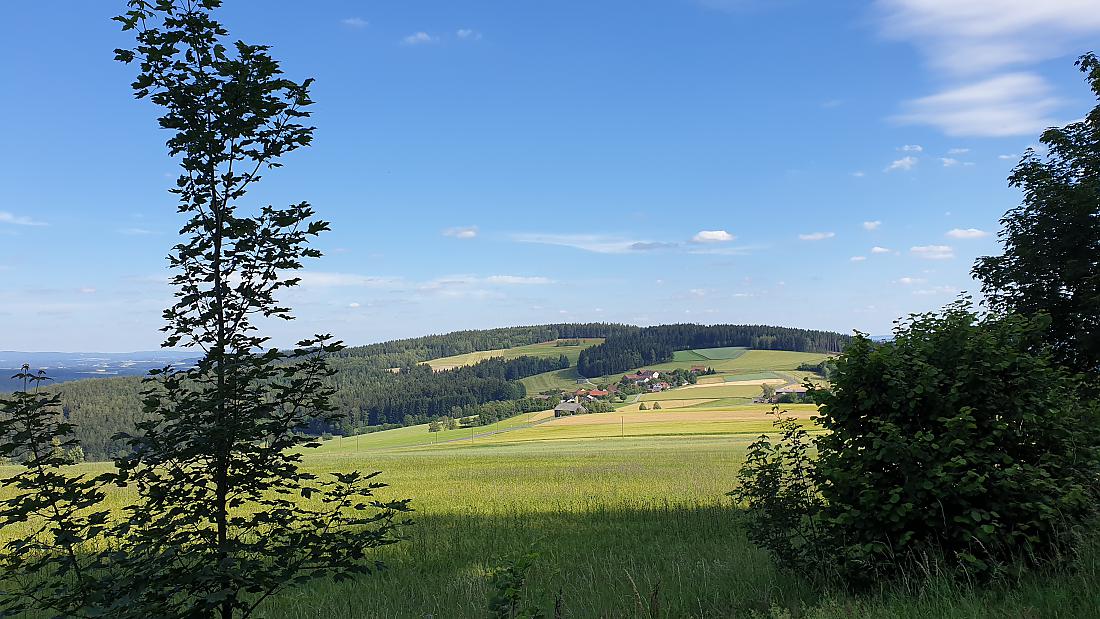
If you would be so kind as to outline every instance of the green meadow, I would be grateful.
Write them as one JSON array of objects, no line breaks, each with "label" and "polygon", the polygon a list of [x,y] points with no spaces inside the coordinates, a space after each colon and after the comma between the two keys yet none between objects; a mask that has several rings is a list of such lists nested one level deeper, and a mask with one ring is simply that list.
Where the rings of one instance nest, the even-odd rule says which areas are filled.
[{"label": "green meadow", "polygon": [[494,358],[514,359],[523,356],[546,357],[557,357],[563,354],[568,358],[571,364],[575,365],[581,351],[588,347],[602,343],[604,338],[576,338],[580,345],[558,345],[563,341],[559,340],[509,348],[474,352],[435,359],[425,362],[435,370],[443,370],[473,364],[487,359]]},{"label": "green meadow", "polygon": [[[524,595],[549,615],[559,594],[565,617],[790,617],[837,618],[1092,617],[1100,606],[1100,553],[1095,542],[1077,560],[1077,570],[1055,577],[1034,576],[1018,584],[973,588],[935,578],[923,585],[890,585],[861,596],[784,572],[746,539],[738,509],[727,498],[748,444],[769,426],[768,407],[758,405],[696,411],[660,411],[630,414],[606,413],[545,421],[547,414],[525,414],[480,429],[430,433],[423,425],[330,441],[306,453],[305,466],[309,471],[382,471],[385,498],[412,498],[415,523],[404,531],[405,540],[376,553],[388,566],[383,572],[341,583],[319,581],[269,600],[260,616],[271,619],[436,618],[486,617],[491,571],[528,552],[537,553]],[[110,505],[121,506],[130,495],[114,489]],[[813,407],[798,406],[793,413],[806,419]],[[104,464],[78,466],[85,471],[103,470]]]}]

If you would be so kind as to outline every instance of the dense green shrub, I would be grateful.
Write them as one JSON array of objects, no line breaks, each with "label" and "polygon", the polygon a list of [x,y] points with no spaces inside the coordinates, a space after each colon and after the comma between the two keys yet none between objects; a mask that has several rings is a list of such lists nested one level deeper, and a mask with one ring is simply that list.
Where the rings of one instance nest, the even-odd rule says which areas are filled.
[{"label": "dense green shrub", "polygon": [[[1097,511],[1097,482],[1100,471],[1097,404],[1075,398],[1078,377],[1056,366],[1040,343],[1045,318],[979,318],[967,301],[959,301],[938,314],[915,315],[895,329],[894,341],[880,346],[858,336],[838,360],[832,389],[811,391],[821,408],[817,421],[825,431],[812,440],[818,459],[790,467],[791,457],[807,451],[787,433],[779,444],[754,443],[737,496],[746,501],[754,518],[783,526],[798,518],[812,518],[812,533],[804,543],[759,541],[792,563],[811,563],[820,555],[848,579],[856,582],[895,572],[928,555],[939,555],[973,575],[993,575],[1006,565],[1024,566],[1055,557],[1070,547],[1080,526]],[[765,483],[797,486],[810,479],[813,491],[799,501],[769,502],[761,494]]]}]

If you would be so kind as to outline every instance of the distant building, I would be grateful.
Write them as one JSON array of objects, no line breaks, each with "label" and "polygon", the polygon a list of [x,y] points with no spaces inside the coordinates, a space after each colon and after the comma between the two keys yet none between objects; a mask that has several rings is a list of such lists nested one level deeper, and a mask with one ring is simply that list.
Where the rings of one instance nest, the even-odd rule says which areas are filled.
[{"label": "distant building", "polygon": [[690,367],[690,372],[694,373],[699,374],[707,372],[708,368],[706,366],[698,365],[694,365]]},{"label": "distant building", "polygon": [[568,416],[570,415],[583,414],[587,413],[587,409],[582,405],[578,403],[566,402],[562,402],[554,409],[555,417]]},{"label": "distant building", "polygon": [[791,386],[779,388],[775,390],[776,395],[791,394],[803,395],[807,393],[807,388],[802,386],[794,385]]},{"label": "distant building", "polygon": [[604,397],[610,395],[610,391],[598,389],[593,389],[588,392],[588,396],[597,397]]},{"label": "distant building", "polygon": [[624,375],[623,379],[636,385],[647,383],[658,378],[660,374],[658,371],[642,370],[636,373]]}]

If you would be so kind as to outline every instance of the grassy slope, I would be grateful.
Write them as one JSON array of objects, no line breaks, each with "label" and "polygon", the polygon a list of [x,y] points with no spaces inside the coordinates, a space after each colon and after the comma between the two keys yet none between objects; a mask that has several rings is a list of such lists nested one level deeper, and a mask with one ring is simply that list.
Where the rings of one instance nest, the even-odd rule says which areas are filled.
[{"label": "grassy slope", "polygon": [[[567,617],[647,617],[652,591],[657,590],[663,615],[669,617],[786,616],[837,619],[843,617],[912,618],[1089,617],[1100,602],[1100,549],[1086,549],[1079,572],[1058,578],[1025,580],[1020,587],[968,589],[941,581],[914,593],[890,588],[859,598],[778,571],[770,558],[750,544],[723,494],[736,484],[736,473],[752,435],[647,437],[506,441],[506,437],[554,426],[545,424],[497,436],[496,440],[365,455],[321,449],[307,460],[315,470],[382,469],[390,497],[412,497],[419,513],[406,543],[382,551],[390,569],[380,575],[339,584],[321,583],[281,597],[267,606],[264,617],[485,617],[489,572],[509,559],[534,549],[540,554],[529,577],[529,593],[548,612],[559,589]],[[643,601],[641,614],[634,614],[636,593]]]},{"label": "grassy slope", "polygon": [[580,353],[585,348],[602,343],[603,338],[585,338],[580,340],[583,345],[575,346],[558,346],[555,341],[504,349],[474,352],[436,359],[426,362],[435,370],[450,369],[456,367],[473,364],[486,359],[497,357],[511,359],[523,356],[550,357],[557,357],[562,354],[566,355],[571,364],[575,364]]}]

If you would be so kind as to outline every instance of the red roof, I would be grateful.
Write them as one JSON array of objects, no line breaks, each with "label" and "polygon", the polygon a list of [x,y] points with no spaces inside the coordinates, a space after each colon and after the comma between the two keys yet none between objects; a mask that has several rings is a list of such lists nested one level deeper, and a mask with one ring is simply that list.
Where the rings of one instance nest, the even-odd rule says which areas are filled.
[{"label": "red roof", "polygon": [[598,389],[594,389],[589,391],[589,395],[599,397],[609,395],[610,392],[608,391]]}]

